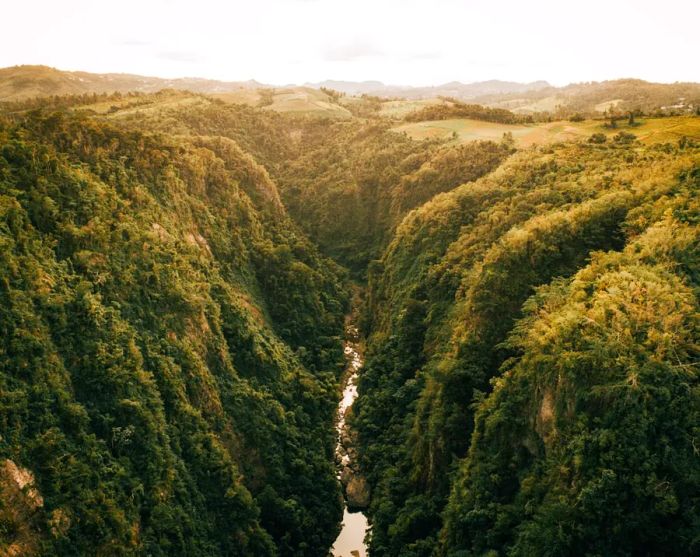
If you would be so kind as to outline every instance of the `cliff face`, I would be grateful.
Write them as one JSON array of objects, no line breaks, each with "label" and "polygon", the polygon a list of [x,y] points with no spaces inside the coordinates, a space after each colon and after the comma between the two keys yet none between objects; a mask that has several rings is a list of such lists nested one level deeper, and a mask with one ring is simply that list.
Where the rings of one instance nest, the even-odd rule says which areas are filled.
[{"label": "cliff face", "polygon": [[[187,139],[139,132],[86,117],[39,113],[15,118],[0,129],[0,457],[30,475],[43,504],[7,509],[21,494],[3,499],[1,539],[6,551],[34,534],[26,553],[120,553],[210,555],[323,554],[334,539],[341,513],[340,492],[335,478],[332,429],[345,299],[336,265],[318,255],[287,217],[274,183],[250,155],[229,139]],[[17,491],[3,475],[3,490]]]},{"label": "cliff face", "polygon": [[687,221],[666,216],[635,238],[622,251],[593,255],[591,262],[569,279],[558,280],[540,288],[525,308],[525,316],[514,328],[507,345],[518,355],[504,366],[491,394],[477,411],[469,456],[460,467],[445,515],[443,553],[493,551],[506,545],[516,554],[531,554],[545,546],[551,554],[569,552],[575,547],[607,554],[617,549],[655,554],[693,553],[697,548],[698,454],[693,440],[699,420],[698,375],[694,369],[698,356],[698,307],[696,278],[698,267],[698,228]]}]

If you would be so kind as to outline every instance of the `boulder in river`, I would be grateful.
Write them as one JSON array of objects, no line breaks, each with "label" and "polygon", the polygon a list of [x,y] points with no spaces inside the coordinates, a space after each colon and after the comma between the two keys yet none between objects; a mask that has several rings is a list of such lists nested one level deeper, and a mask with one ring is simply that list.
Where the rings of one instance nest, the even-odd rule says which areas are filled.
[{"label": "boulder in river", "polygon": [[365,509],[369,504],[370,495],[368,483],[363,476],[353,474],[346,485],[346,498],[348,508],[352,510],[359,509]]}]

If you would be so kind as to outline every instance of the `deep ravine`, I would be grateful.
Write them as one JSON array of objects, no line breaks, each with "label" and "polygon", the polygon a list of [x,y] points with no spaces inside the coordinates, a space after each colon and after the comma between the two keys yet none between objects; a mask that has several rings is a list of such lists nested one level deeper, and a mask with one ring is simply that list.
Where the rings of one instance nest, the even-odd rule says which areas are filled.
[{"label": "deep ravine", "polygon": [[342,529],[332,548],[332,556],[337,557],[366,557],[367,551],[364,540],[368,525],[365,515],[357,507],[367,505],[366,496],[367,490],[365,481],[354,468],[354,453],[351,440],[352,434],[346,423],[346,416],[357,396],[357,384],[358,376],[363,364],[361,341],[359,331],[355,323],[355,314],[353,313],[346,319],[344,346],[346,361],[346,367],[343,378],[343,393],[338,408],[336,457],[339,467],[339,480],[343,483],[344,499],[344,509]]}]

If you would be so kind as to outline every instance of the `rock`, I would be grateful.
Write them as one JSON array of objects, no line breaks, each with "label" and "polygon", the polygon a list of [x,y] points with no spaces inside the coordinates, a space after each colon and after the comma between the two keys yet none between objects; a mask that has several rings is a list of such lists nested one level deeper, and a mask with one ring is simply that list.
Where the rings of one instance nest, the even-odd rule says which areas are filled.
[{"label": "rock", "polygon": [[352,475],[349,480],[346,486],[346,497],[348,508],[353,509],[365,509],[369,504],[370,494],[368,484],[364,477],[357,475]]},{"label": "rock", "polygon": [[35,484],[34,474],[28,469],[21,466],[9,459],[0,462],[0,557],[30,557],[39,554],[38,542],[39,538],[38,511],[44,505],[44,501]]},{"label": "rock", "polygon": [[17,489],[25,494],[26,502],[28,506],[34,509],[43,506],[44,502],[43,498],[39,492],[35,487],[35,483],[34,476],[30,470],[16,465],[14,461],[7,459],[4,463],[4,475],[12,480],[15,484]]}]

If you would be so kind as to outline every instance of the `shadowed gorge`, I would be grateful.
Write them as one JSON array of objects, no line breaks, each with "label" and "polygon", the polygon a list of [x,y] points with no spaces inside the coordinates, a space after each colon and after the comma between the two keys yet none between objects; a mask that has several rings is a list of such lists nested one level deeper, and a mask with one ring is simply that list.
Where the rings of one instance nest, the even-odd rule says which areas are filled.
[{"label": "shadowed gorge", "polygon": [[[149,91],[161,82],[146,82],[134,93],[130,75],[116,94],[94,75],[71,96],[34,97],[50,83],[17,80],[4,85],[14,96],[0,105],[0,555],[153,555],[328,556],[341,531],[344,509],[362,510],[370,526],[366,544],[370,557],[450,557],[510,555],[692,555],[700,551],[700,331],[698,297],[700,290],[700,119],[689,100],[671,113],[660,104],[695,86],[636,83],[640,104],[626,112],[597,114],[592,105],[635,86],[634,82],[561,88],[573,108],[540,115],[506,107],[509,94],[537,101],[548,86],[507,92],[490,104],[454,99],[383,98],[324,89],[244,87],[258,95],[245,103],[231,91]],[[454,132],[420,139],[415,130],[452,121],[479,129],[476,141]],[[47,74],[63,88],[73,83],[56,70]]]}]

